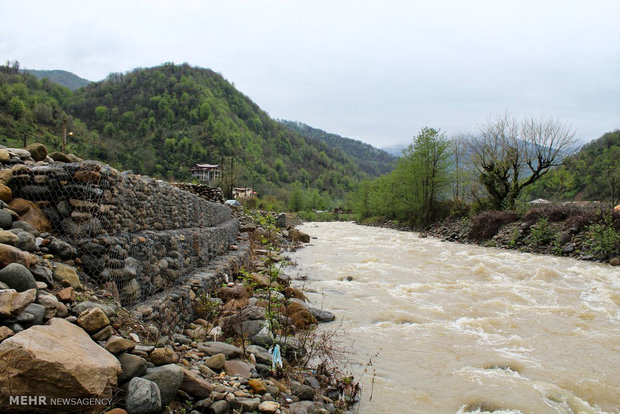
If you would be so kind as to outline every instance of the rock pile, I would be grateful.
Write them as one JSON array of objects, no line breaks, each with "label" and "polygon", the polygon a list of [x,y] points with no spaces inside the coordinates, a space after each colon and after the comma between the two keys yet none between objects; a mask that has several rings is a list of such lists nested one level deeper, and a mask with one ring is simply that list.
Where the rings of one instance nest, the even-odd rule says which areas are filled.
[{"label": "rock pile", "polygon": [[216,203],[224,203],[225,198],[222,190],[218,187],[212,187],[208,185],[204,184],[184,183],[171,183],[176,187],[188,192],[195,194],[206,200]]},{"label": "rock pile", "polygon": [[[237,237],[238,221],[231,218],[230,209],[224,205],[208,202],[202,198],[160,181],[119,171],[93,161],[67,163],[55,161],[48,157],[36,162],[27,150],[2,149],[9,157],[0,158],[0,192],[5,203],[9,203],[10,210],[0,214],[0,225],[11,228],[11,221],[19,220],[15,228],[58,234],[58,239],[46,239],[38,246],[43,252],[74,260],[91,279],[118,293],[117,299],[126,304],[133,303],[175,284],[181,275],[204,265],[227,250]],[[17,234],[19,245],[33,248],[35,244],[30,236]],[[5,248],[5,255],[18,255],[15,251]],[[22,257],[19,262],[24,262],[28,257]]]},{"label": "rock pile", "polygon": [[[333,413],[355,400],[356,389],[322,372],[314,374],[302,368],[311,336],[308,327],[335,319],[334,315],[306,304],[303,293],[290,287],[287,279],[274,271],[283,260],[284,248],[294,248],[307,237],[293,236],[294,228],[276,228],[274,214],[260,220],[240,212],[243,233],[237,234],[238,220],[230,217],[229,207],[219,206],[147,178],[128,175],[93,162],[77,160],[63,154],[46,154],[45,147],[35,146],[27,150],[0,148],[0,200],[0,412],[98,412],[114,407],[110,414],[175,412],[210,413],[254,412],[265,413]],[[138,303],[127,309],[127,285],[140,292]],[[279,345],[286,371],[276,366],[272,346]],[[155,296],[148,286],[160,277],[165,279]]]}]

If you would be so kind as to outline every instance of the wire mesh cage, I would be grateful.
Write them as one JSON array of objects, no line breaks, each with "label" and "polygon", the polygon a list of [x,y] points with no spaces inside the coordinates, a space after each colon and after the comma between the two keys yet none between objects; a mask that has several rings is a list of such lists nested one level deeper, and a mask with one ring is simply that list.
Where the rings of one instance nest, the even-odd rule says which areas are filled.
[{"label": "wire mesh cage", "polygon": [[15,165],[0,170],[11,168],[11,177],[9,183],[13,196],[10,207],[21,217],[32,223],[32,216],[38,216],[36,226],[41,234],[40,252],[52,254],[77,267],[93,282],[112,291],[123,304],[131,304],[175,284],[191,270],[203,266],[233,243],[237,234],[238,222],[231,220],[229,207],[207,201],[202,197],[155,179],[118,171],[108,166],[92,161],[43,165]]}]

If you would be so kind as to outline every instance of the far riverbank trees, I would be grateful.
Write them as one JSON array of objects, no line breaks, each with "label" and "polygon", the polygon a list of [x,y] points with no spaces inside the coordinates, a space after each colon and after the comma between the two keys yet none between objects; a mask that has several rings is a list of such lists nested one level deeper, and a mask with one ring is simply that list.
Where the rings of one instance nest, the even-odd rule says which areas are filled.
[{"label": "far riverbank trees", "polygon": [[[556,168],[566,159],[570,162],[577,147],[575,131],[566,124],[551,118],[526,118],[518,120],[509,114],[503,114],[482,125],[478,133],[449,140],[440,130],[426,127],[415,137],[413,143],[405,150],[396,168],[392,173],[361,183],[352,203],[358,219],[380,218],[420,227],[449,216],[460,217],[486,210],[515,210],[520,199],[524,208],[534,192],[529,188],[537,190],[551,188],[557,193],[567,194],[576,185],[578,180],[562,180],[561,184],[554,183],[560,178],[555,172],[571,173]],[[604,165],[618,165],[618,160],[611,160]],[[618,153],[608,149],[603,155],[613,155]],[[616,180],[608,179],[612,187],[616,187]],[[613,189],[608,192],[614,196],[619,192]]]}]

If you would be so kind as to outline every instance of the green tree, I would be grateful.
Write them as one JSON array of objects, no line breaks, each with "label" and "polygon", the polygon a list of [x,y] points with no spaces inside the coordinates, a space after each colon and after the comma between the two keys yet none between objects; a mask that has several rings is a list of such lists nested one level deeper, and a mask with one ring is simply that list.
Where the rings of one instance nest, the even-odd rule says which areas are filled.
[{"label": "green tree", "polygon": [[569,197],[571,192],[576,188],[576,178],[573,173],[565,168],[560,167],[549,172],[544,183],[545,188],[550,192],[555,200],[561,200]]},{"label": "green tree", "polygon": [[104,105],[100,105],[95,108],[95,115],[97,119],[103,122],[107,121],[108,117],[108,108]]},{"label": "green tree", "polygon": [[305,210],[305,203],[303,191],[300,183],[295,183],[292,190],[289,195],[288,200],[288,207],[289,211],[296,212]]},{"label": "green tree", "polygon": [[8,106],[8,111],[10,115],[12,115],[15,120],[19,120],[23,118],[27,111],[27,107],[25,103],[17,96],[13,96],[10,100]]},{"label": "green tree", "polygon": [[448,183],[448,172],[450,164],[449,157],[449,149],[450,145],[444,134],[437,130],[430,128],[424,127],[416,138],[413,147],[413,155],[417,172],[417,179],[420,180],[419,185],[422,201],[422,211],[425,223],[430,223],[436,210],[437,200],[438,196],[445,188]]}]

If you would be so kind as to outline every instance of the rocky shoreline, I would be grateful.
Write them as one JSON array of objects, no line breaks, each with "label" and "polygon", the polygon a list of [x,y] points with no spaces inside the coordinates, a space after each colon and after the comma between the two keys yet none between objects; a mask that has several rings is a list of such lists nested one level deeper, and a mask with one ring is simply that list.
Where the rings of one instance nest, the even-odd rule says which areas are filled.
[{"label": "rocky shoreline", "polygon": [[[295,228],[290,216],[238,210],[226,213],[219,204],[207,204],[160,183],[107,170],[105,166],[67,156],[48,157],[44,146],[36,145],[29,149],[0,149],[0,268],[0,408],[2,412],[185,413],[344,413],[356,400],[358,388],[350,377],[309,364],[309,350],[320,338],[312,332],[316,324],[333,321],[335,315],[308,305],[302,292],[293,288],[280,270],[286,265],[285,251],[309,241],[309,237]],[[68,219],[44,213],[56,211],[63,200],[77,208],[63,213],[78,225],[107,217],[100,233],[90,231],[72,239],[59,230]],[[128,183],[138,201],[118,205],[113,197],[100,202],[106,189],[119,196],[126,190],[112,186],[97,192],[103,181],[92,182],[103,171]],[[47,197],[44,186],[75,186],[76,175],[87,180],[88,186],[78,188],[90,204],[84,204],[72,192],[72,197],[29,200],[17,196]],[[157,222],[150,217],[175,211],[172,193],[200,206],[196,216],[167,217]],[[117,216],[109,213],[131,209],[134,221],[115,221]],[[128,296],[120,292],[131,279],[140,295]],[[102,265],[94,271],[87,258],[100,251]],[[48,171],[71,171],[71,175],[53,182]],[[98,216],[94,213],[103,204],[118,207]],[[185,219],[194,233],[177,230]],[[208,229],[230,222],[221,234]],[[159,235],[149,233],[149,223],[157,223]],[[171,194],[165,205],[160,203],[159,194]],[[152,246],[145,250],[132,248],[133,243]],[[161,275],[162,282],[152,285],[153,275]],[[36,186],[23,190],[24,179]],[[127,240],[128,246],[118,245],[114,240]]]},{"label": "rocky shoreline", "polygon": [[[447,242],[455,242],[465,244],[475,244],[486,247],[493,247],[530,253],[559,256],[570,257],[580,260],[608,263],[613,266],[620,266],[620,246],[616,246],[615,252],[610,255],[601,255],[597,249],[596,242],[588,231],[589,222],[569,217],[563,216],[559,219],[547,219],[546,216],[554,216],[554,209],[535,209],[522,217],[513,215],[499,223],[479,223],[477,227],[483,227],[482,231],[473,229],[474,220],[467,218],[450,218],[423,229],[417,229],[387,220],[370,220],[358,224],[392,229],[402,231],[418,231],[421,237],[433,236]],[[613,219],[618,222],[617,212]],[[594,214],[589,211],[585,214]]]}]

